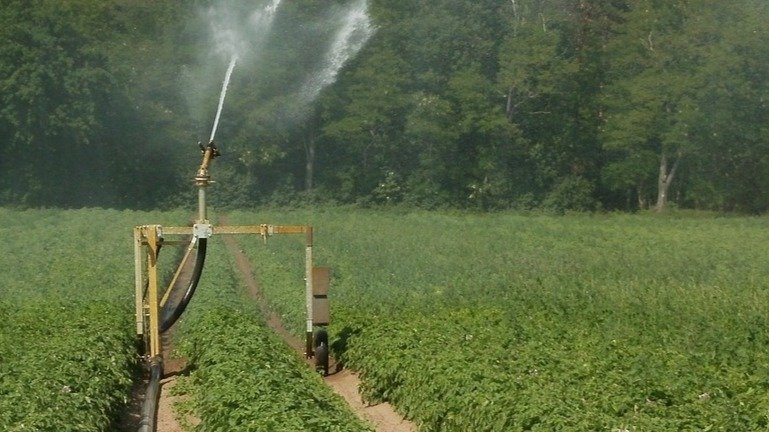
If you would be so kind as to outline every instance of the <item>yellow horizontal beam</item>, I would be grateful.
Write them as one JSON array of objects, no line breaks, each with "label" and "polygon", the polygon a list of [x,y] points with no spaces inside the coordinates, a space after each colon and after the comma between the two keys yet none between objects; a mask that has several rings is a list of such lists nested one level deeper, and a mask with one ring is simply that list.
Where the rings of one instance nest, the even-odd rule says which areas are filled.
[{"label": "yellow horizontal beam", "polygon": [[[213,234],[225,234],[229,235],[236,234],[255,234],[265,236],[276,234],[299,234],[306,233],[311,227],[300,225],[276,225],[263,224],[259,225],[247,225],[225,226],[213,226]],[[161,226],[162,235],[192,235],[193,231],[192,227]]]},{"label": "yellow horizontal beam", "polygon": [[184,227],[162,226],[162,235],[192,235],[193,227]]},{"label": "yellow horizontal beam", "polygon": [[273,225],[264,224],[260,225],[228,226],[217,226],[213,227],[214,234],[257,234],[262,235],[285,234],[298,234],[305,233],[308,228],[305,226],[285,225]]}]

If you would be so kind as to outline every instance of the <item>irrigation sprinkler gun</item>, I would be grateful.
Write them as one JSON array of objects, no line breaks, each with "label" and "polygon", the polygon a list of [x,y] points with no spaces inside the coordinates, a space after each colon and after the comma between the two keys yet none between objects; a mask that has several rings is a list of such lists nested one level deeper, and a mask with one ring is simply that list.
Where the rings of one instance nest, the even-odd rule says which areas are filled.
[{"label": "irrigation sprinkler gun", "polygon": [[[159,382],[163,375],[162,336],[175,324],[186,308],[195,292],[204,266],[208,239],[215,235],[259,235],[265,240],[273,235],[288,234],[304,234],[305,248],[306,339],[305,354],[307,358],[315,357],[317,366],[328,374],[328,338],[325,328],[329,322],[328,288],[329,284],[329,268],[313,266],[313,228],[308,225],[274,225],[268,224],[229,226],[215,226],[208,220],[206,195],[208,186],[212,183],[209,168],[212,161],[221,154],[212,140],[206,145],[199,144],[203,158],[193,180],[198,191],[197,219],[191,227],[165,226],[157,224],[136,226],[133,231],[135,266],[135,309],[137,337],[143,342],[143,357],[150,371],[150,379],[143,408],[139,432],[154,432],[154,420],[159,394]],[[158,258],[161,248],[171,245],[186,246],[168,287],[160,291]]]}]

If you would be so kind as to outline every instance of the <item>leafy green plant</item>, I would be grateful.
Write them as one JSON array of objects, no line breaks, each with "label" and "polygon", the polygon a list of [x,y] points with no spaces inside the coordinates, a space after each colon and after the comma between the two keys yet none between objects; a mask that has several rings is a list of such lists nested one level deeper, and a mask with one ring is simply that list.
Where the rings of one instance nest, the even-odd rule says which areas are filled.
[{"label": "leafy green plant", "polygon": [[29,430],[95,431],[107,430],[117,408],[125,404],[132,381],[135,353],[130,332],[131,324],[126,306],[115,302],[65,302],[59,299],[43,302],[32,301],[22,306],[9,307],[4,316],[11,323],[3,327],[3,334],[7,336],[0,348],[0,424],[4,430],[14,431]]},{"label": "leafy green plant", "polygon": [[345,403],[325,385],[319,375],[310,369],[299,356],[264,324],[254,303],[245,297],[245,289],[227,252],[218,241],[214,239],[200,288],[189,310],[182,319],[181,335],[177,339],[179,354],[189,358],[190,375],[181,381],[179,392],[191,395],[190,403],[185,409],[193,411],[202,421],[194,430],[203,431],[336,431],[340,432],[369,430],[349,410]]},{"label": "leafy green plant", "polygon": [[0,277],[0,367],[0,429],[7,431],[107,431],[120,409],[127,403],[136,365],[133,308],[133,252],[130,233],[133,226],[153,220],[179,221],[181,213],[158,214],[89,209],[64,211],[58,210],[12,210],[0,208],[0,222],[4,251],[0,256],[0,265],[7,270]]},{"label": "leafy green plant", "polygon": [[[537,430],[766,430],[769,420],[764,381],[769,374],[766,351],[769,329],[769,270],[762,264],[769,251],[765,241],[769,228],[765,219],[686,216],[614,215],[525,216],[504,213],[483,215],[321,208],[304,211],[261,210],[260,219],[272,223],[301,220],[315,225],[317,262],[333,267],[331,346],[338,358],[361,375],[363,396],[372,402],[387,400],[426,431],[495,430],[514,431]],[[301,317],[303,301],[294,297],[301,268],[294,260],[302,251],[293,241],[272,240],[247,246],[271,305],[285,317]],[[240,222],[251,220],[255,214],[244,212],[231,215]],[[291,321],[292,328],[301,333],[301,321]]]}]

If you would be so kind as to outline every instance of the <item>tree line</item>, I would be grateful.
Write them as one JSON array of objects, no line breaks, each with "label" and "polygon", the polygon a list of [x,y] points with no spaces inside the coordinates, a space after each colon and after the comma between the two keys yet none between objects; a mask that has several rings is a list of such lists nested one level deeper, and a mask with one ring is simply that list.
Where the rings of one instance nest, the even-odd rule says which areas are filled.
[{"label": "tree line", "polygon": [[[671,207],[758,213],[769,210],[769,45],[769,4],[762,0],[430,0],[368,0],[368,13],[375,32],[313,101],[302,97],[302,84],[324,60],[340,13],[349,2],[282,1],[268,35],[234,71],[216,139],[224,155],[212,167],[214,204],[237,207],[263,203],[285,204],[320,201],[373,205],[400,204],[431,208],[453,207],[486,209],[615,210],[663,209]],[[212,46],[217,24],[211,22],[212,0],[157,2],[146,0],[4,0],[0,13],[0,204],[27,206],[99,206],[140,208],[185,205],[194,197],[190,180],[198,162],[197,141],[206,141],[227,62]],[[229,16],[243,19],[269,2],[247,1],[230,4]]]}]

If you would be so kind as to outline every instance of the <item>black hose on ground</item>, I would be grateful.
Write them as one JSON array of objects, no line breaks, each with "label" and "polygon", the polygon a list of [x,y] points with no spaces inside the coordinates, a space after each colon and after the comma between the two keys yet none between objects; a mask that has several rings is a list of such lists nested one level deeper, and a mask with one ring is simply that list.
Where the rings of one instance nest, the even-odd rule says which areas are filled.
[{"label": "black hose on ground", "polygon": [[[184,311],[193,296],[201,276],[206,254],[207,242],[207,238],[201,238],[197,240],[197,251],[194,266],[191,277],[183,296],[181,300],[173,306],[167,303],[161,312],[161,320],[159,328],[160,332],[165,332],[172,327]],[[170,289],[176,288],[172,286]]]},{"label": "black hose on ground", "polygon": [[154,432],[156,419],[158,401],[159,399],[160,381],[163,375],[163,369],[162,360],[159,356],[150,360],[150,378],[141,412],[141,417],[138,432]]}]

